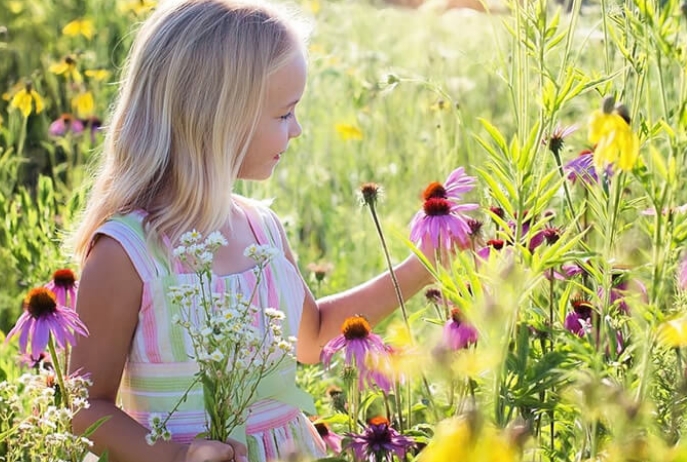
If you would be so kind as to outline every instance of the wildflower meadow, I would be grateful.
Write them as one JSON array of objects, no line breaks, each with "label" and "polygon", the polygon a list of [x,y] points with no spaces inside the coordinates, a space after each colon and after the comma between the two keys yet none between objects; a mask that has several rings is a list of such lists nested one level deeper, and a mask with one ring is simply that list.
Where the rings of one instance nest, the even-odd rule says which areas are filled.
[{"label": "wildflower meadow", "polygon": [[[573,0],[565,4],[535,0],[505,3],[495,11],[448,10],[435,0],[415,9],[392,6],[380,0],[296,0],[293,4],[312,22],[307,89],[298,110],[304,133],[290,145],[272,179],[263,183],[239,183],[237,193],[269,200],[282,220],[302,272],[315,296],[324,296],[366,280],[415,252],[436,280],[424,293],[407,300],[397,291],[399,310],[373,329],[362,315],[347,319],[338,337],[324,347],[321,364],[297,367],[298,383],[316,402],[307,412],[328,447],[330,461],[619,461],[687,462],[687,204],[685,182],[687,143],[687,5],[684,0]],[[63,244],[79,218],[100,149],[120,71],[137,24],[157,6],[154,0],[0,0],[0,427],[0,461],[81,461],[90,452],[89,433],[72,434],[70,418],[88,404],[88,374],[67,374],[70,344],[89,332],[74,310],[80,270]],[[280,339],[279,314],[273,312],[276,347],[290,352],[293,339]],[[161,419],[151,429],[151,440],[170,437]],[[221,433],[240,425],[219,412]],[[266,360],[251,390],[275,365]],[[224,352],[218,377],[229,368]],[[229,386],[225,402],[238,401]],[[209,370],[219,364],[206,355]],[[244,407],[252,392],[239,397]],[[243,338],[260,346],[262,338]]]}]

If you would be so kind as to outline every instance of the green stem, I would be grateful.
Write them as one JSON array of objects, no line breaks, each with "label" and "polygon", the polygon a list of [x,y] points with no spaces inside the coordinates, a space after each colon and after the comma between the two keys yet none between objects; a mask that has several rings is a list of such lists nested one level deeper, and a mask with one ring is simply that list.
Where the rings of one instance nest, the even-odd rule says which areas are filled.
[{"label": "green stem", "polygon": [[412,331],[410,325],[407,312],[398,281],[395,274],[386,242],[376,211],[374,202],[370,201],[369,206],[370,210],[378,235],[380,239],[383,251],[386,261],[394,290],[400,306],[406,328],[412,342],[413,338]]},{"label": "green stem", "polygon": [[48,344],[49,351],[53,365],[53,368],[60,388],[60,392],[62,399],[62,403],[64,408],[69,409],[70,405],[69,398],[69,394],[67,389],[65,386],[63,374],[60,365],[55,347],[52,333],[49,333]]}]

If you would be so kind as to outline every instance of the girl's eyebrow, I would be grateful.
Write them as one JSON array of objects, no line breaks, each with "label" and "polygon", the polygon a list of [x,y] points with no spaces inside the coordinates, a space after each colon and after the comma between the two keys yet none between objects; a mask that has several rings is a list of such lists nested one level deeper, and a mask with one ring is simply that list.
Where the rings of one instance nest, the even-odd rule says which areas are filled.
[{"label": "girl's eyebrow", "polygon": [[296,105],[300,100],[300,98],[282,107],[284,108],[288,108]]}]

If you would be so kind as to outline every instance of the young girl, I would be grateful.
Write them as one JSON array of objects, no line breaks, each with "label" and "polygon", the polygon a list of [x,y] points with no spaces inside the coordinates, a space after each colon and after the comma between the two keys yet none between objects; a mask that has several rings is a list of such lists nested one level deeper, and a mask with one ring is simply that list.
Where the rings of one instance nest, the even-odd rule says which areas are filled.
[{"label": "young girl", "polygon": [[[285,153],[290,140],[302,132],[294,111],[304,91],[306,76],[304,38],[296,22],[268,5],[227,0],[183,0],[166,2],[143,24],[133,45],[107,133],[102,162],[74,244],[83,268],[76,309],[90,331],[89,338],[81,338],[72,353],[70,370],[91,374],[90,406],[74,418],[75,431],[82,432],[101,417],[110,417],[92,436],[95,454],[107,451],[111,462],[217,461],[258,462],[285,457],[292,449],[312,458],[325,456],[323,444],[304,414],[292,404],[261,395],[251,407],[246,426],[247,447],[233,440],[223,442],[194,439],[205,428],[202,388],[196,387],[169,423],[173,440],[146,444],[150,413],[168,414],[197,371],[187,339],[171,319],[167,288],[189,274],[171,252],[184,232],[196,229],[205,235],[218,229],[229,242],[216,253],[212,271],[226,286],[247,295],[253,292],[252,261],[242,253],[250,244],[268,244],[280,250],[257,288],[258,305],[276,307],[285,312],[289,333],[298,335],[297,360],[304,363],[318,363],[321,347],[338,333],[344,319],[357,313],[364,314],[373,325],[396,308],[395,293],[388,273],[343,293],[315,300],[299,273],[280,222],[265,205],[231,194],[235,179],[267,180]],[[430,281],[430,275],[418,260],[412,256],[396,268],[403,295],[409,298]],[[284,389],[296,389],[293,374]]]}]

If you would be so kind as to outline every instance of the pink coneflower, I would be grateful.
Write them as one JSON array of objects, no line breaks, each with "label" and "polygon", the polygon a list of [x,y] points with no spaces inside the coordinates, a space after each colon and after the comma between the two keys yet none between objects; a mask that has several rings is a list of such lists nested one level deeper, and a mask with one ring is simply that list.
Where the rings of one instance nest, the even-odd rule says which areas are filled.
[{"label": "pink coneflower", "polygon": [[478,339],[478,333],[474,326],[467,322],[458,308],[451,309],[451,315],[449,319],[445,324],[443,330],[443,342],[446,347],[451,350],[458,350],[467,348],[471,345],[476,343]]},{"label": "pink coneflower", "polygon": [[326,367],[330,364],[333,354],[345,348],[345,365],[357,367],[362,373],[366,367],[366,359],[368,355],[387,355],[386,351],[382,338],[371,332],[370,326],[367,320],[363,316],[357,315],[346,319],[342,327],[342,334],[329,341],[324,347],[320,356],[322,362]]},{"label": "pink coneflower", "polygon": [[678,266],[677,277],[677,284],[679,289],[683,291],[687,291],[687,257],[683,257],[681,261]]},{"label": "pink coneflower", "polygon": [[589,332],[591,325],[593,307],[591,303],[583,299],[576,298],[571,300],[571,303],[573,307],[573,311],[567,316],[564,322],[564,327],[571,332],[583,338]]},{"label": "pink coneflower", "polygon": [[[639,294],[642,301],[647,302],[648,300],[646,287],[640,280],[629,278],[627,272],[620,268],[614,268],[612,276],[612,285],[609,302],[611,306],[616,306],[621,313],[625,314],[629,314],[629,306],[626,300],[627,296],[631,294]],[[604,291],[601,287],[598,291],[598,295],[600,299],[604,300]]]},{"label": "pink coneflower", "polygon": [[68,269],[61,269],[54,272],[53,278],[45,287],[53,292],[56,296],[57,302],[59,305],[69,307],[73,309],[75,308],[76,294],[78,287],[78,282],[72,270]]},{"label": "pink coneflower", "polygon": [[369,462],[391,462],[394,453],[400,460],[404,460],[407,451],[415,444],[412,439],[401,434],[391,427],[389,421],[383,417],[376,417],[369,420],[368,425],[365,429],[362,434],[349,433],[345,434],[350,438],[346,443],[346,449],[352,449],[356,460],[361,461],[365,460]]},{"label": "pink coneflower", "polygon": [[462,196],[466,193],[471,191],[476,186],[476,178],[466,174],[463,167],[459,167],[450,173],[444,184],[444,186],[446,193],[446,198],[457,201],[462,199]]},{"label": "pink coneflower", "polygon": [[548,226],[536,233],[531,237],[528,248],[531,253],[538,247],[544,243],[548,245],[553,245],[560,239],[561,233],[560,228]]},{"label": "pink coneflower", "polygon": [[505,245],[505,241],[500,239],[491,239],[486,242],[486,246],[482,248],[476,253],[481,259],[486,260],[488,259],[491,253],[492,249],[498,251],[502,250]]},{"label": "pink coneflower", "polygon": [[62,114],[61,116],[50,124],[48,131],[50,136],[59,137],[65,136],[69,132],[70,132],[76,135],[81,134],[84,130],[84,123],[70,114]]},{"label": "pink coneflower", "polygon": [[426,245],[430,244],[436,250],[440,245],[450,250],[455,245],[462,249],[470,247],[470,228],[467,222],[469,218],[463,215],[462,212],[476,209],[478,204],[457,204],[443,198],[432,197],[424,202],[423,208],[412,218],[411,225],[410,239],[414,242],[421,242]]},{"label": "pink coneflower", "polygon": [[320,436],[325,443],[328,448],[335,454],[340,454],[342,450],[342,443],[343,437],[337,433],[333,432],[325,422],[321,421],[316,417],[311,417],[314,426]]},{"label": "pink coneflower", "polygon": [[6,341],[18,333],[20,350],[22,353],[26,353],[30,337],[31,345],[30,354],[35,357],[46,350],[50,336],[54,338],[59,347],[63,348],[68,344],[75,344],[74,332],[87,337],[88,333],[87,328],[80,320],[75,311],[58,303],[55,293],[46,288],[40,287],[30,290],[23,303],[24,312],[20,317],[16,324],[8,334]]},{"label": "pink coneflower", "polygon": [[567,163],[563,168],[568,174],[567,178],[573,183],[577,182],[579,179],[585,183],[596,183],[598,179],[594,165],[593,154],[593,150],[583,150],[578,156]]}]

